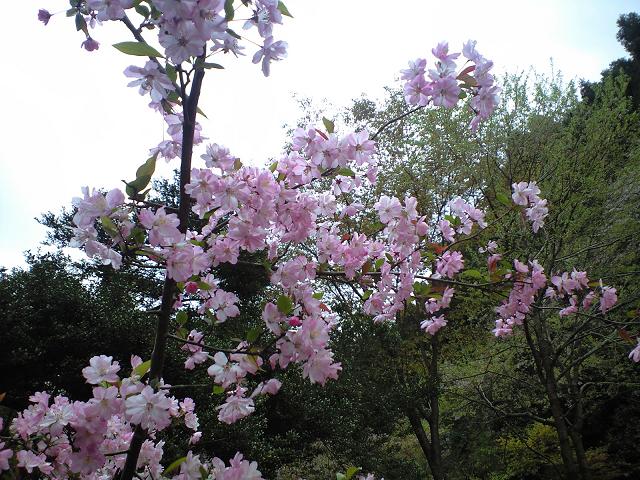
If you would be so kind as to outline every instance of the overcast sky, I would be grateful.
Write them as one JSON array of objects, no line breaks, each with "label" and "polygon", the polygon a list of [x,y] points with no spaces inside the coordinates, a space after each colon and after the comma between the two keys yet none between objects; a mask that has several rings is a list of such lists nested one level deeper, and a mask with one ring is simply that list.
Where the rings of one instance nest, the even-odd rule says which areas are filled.
[{"label": "overcast sky", "polygon": [[[271,76],[265,79],[257,66],[251,64],[252,47],[247,59],[218,58],[227,69],[207,72],[201,106],[211,120],[202,122],[205,136],[228,147],[246,163],[260,164],[278,154],[285,140],[282,124],[293,123],[299,114],[294,94],[342,106],[360,95],[379,96],[384,86],[392,84],[408,60],[427,55],[437,42],[445,39],[458,50],[465,39],[477,39],[479,51],[494,61],[499,72],[513,72],[533,66],[540,71],[549,71],[550,59],[567,77],[595,80],[610,61],[626,54],[615,38],[618,15],[639,9],[638,1],[623,0],[437,1],[425,0],[287,0],[287,5],[294,17],[275,30],[276,37],[289,43],[288,58],[271,66]],[[62,10],[69,4],[63,0],[23,0],[6,2],[0,21],[0,43],[4,56],[0,86],[3,105],[0,158],[0,266],[23,265],[23,250],[37,249],[46,232],[33,219],[48,210],[56,211],[78,194],[82,185],[109,189],[121,185],[120,179],[133,179],[136,167],[147,158],[148,149],[163,139],[163,120],[146,107],[148,102],[127,86],[122,71],[130,64],[142,65],[144,60],[119,53],[109,45],[129,39],[123,25],[109,21],[93,33],[102,46],[91,54],[81,49],[82,36],[76,32],[72,20],[57,14],[46,27],[36,20],[37,9]],[[165,173],[176,165],[162,166]]]}]

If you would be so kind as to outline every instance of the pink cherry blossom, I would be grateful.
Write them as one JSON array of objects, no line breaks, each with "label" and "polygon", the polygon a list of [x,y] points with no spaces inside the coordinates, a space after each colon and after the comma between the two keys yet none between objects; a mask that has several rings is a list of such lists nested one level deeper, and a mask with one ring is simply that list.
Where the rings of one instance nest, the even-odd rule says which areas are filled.
[{"label": "pink cherry blossom", "polygon": [[140,95],[150,94],[151,98],[155,103],[167,98],[169,92],[173,91],[174,87],[170,79],[165,73],[161,72],[157,64],[151,61],[147,61],[144,67],[130,66],[126,68],[124,72],[125,76],[137,79],[128,83],[127,86],[132,87],[138,86]]},{"label": "pink cherry blossom", "polygon": [[218,418],[221,422],[229,424],[235,423],[238,420],[251,414],[255,410],[253,399],[245,397],[246,392],[246,388],[239,387],[228,396],[225,402],[222,406],[216,407],[219,411]]},{"label": "pink cherry blossom", "polygon": [[109,356],[101,355],[92,357],[89,362],[90,366],[83,369],[82,372],[88,383],[93,384],[97,384],[104,382],[114,383],[120,381],[117,373],[120,369],[120,365],[117,361],[113,362],[113,357]]},{"label": "pink cherry blossom", "polygon": [[39,21],[41,21],[45,26],[49,24],[48,23],[52,15],[51,13],[44,9],[40,9],[37,16]]},{"label": "pink cherry blossom", "polygon": [[446,251],[438,260],[436,269],[438,274],[442,275],[449,278],[453,278],[457,273],[461,271],[464,265],[464,261],[463,257],[461,253],[457,251]]},{"label": "pink cherry blossom", "polygon": [[272,36],[269,36],[264,39],[264,43],[260,50],[253,56],[252,62],[257,65],[262,59],[262,71],[265,77],[269,76],[270,72],[270,63],[285,58],[287,54],[287,43],[283,41],[274,41]]},{"label": "pink cherry blossom", "polygon": [[156,429],[161,430],[167,427],[170,423],[170,414],[169,410],[172,405],[171,401],[163,390],[154,393],[153,387],[146,385],[139,394],[128,397],[125,402],[126,406],[126,417],[134,424],[139,424],[146,429]]},{"label": "pink cherry blossom", "polygon": [[[638,343],[634,349],[630,352],[629,357],[632,361],[637,363],[640,362],[640,337],[637,339]],[[0,464],[0,468],[1,470],[1,466]],[[1,456],[1,451],[0,454]]]},{"label": "pink cherry blossom", "polygon": [[603,286],[600,301],[600,310],[603,314],[610,310],[617,302],[618,298],[617,299],[616,289],[608,286]]},{"label": "pink cherry blossom", "polygon": [[5,443],[0,440],[0,473],[4,470],[9,470],[9,460],[13,455],[13,451],[10,449],[5,449]]},{"label": "pink cherry blossom", "polygon": [[443,327],[447,325],[447,322],[443,315],[441,315],[421,322],[420,328],[430,335],[434,335]]}]

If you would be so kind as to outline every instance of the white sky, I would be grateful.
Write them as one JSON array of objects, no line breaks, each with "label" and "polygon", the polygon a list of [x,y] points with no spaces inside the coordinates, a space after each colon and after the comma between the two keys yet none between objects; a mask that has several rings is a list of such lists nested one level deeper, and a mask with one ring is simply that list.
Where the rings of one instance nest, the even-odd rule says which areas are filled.
[{"label": "white sky", "polygon": [[[378,97],[385,85],[391,84],[410,59],[429,56],[431,47],[445,39],[457,50],[469,38],[478,40],[478,50],[495,62],[498,72],[515,71],[533,66],[548,72],[551,58],[567,79],[575,77],[597,80],[610,61],[626,54],[615,38],[618,15],[639,9],[638,1],[622,0],[435,1],[427,0],[287,0],[287,6],[295,17],[276,29],[276,37],[289,42],[289,58],[274,64],[268,79],[249,61],[254,49],[247,45],[248,58],[219,57],[216,61],[228,68],[207,72],[201,106],[211,120],[202,122],[205,136],[228,147],[246,163],[260,164],[279,153],[285,139],[282,124],[294,122],[299,114],[293,94],[327,100],[340,107],[364,93]],[[5,52],[0,85],[5,112],[0,121],[3,143],[0,154],[0,266],[23,265],[22,251],[37,249],[46,231],[33,220],[43,212],[67,206],[83,184],[99,188],[121,187],[120,179],[133,179],[136,167],[147,158],[148,149],[163,139],[163,119],[146,107],[148,102],[127,86],[122,71],[130,64],[142,65],[143,59],[119,53],[109,45],[129,39],[123,24],[108,22],[93,33],[102,46],[91,54],[79,48],[83,37],[75,31],[73,20],[57,14],[46,27],[36,20],[37,9],[62,10],[69,4],[63,0],[23,0],[7,2],[0,20],[0,44]],[[177,165],[171,164],[160,169],[165,173]]]}]

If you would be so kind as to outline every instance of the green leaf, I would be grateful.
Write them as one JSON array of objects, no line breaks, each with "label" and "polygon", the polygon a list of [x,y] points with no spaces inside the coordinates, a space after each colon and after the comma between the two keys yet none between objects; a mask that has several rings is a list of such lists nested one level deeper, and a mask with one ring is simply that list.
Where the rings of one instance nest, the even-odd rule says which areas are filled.
[{"label": "green leaf", "polygon": [[359,467],[356,467],[352,466],[347,469],[345,477],[345,480],[349,480],[353,478],[353,476],[361,470]]},{"label": "green leaf", "polygon": [[373,291],[369,289],[363,292],[362,299],[366,301],[367,300],[369,299],[373,292]]},{"label": "green leaf", "polygon": [[279,1],[277,7],[281,14],[287,16],[291,18],[294,18],[289,11],[285,5],[282,1]]},{"label": "green leaf", "polygon": [[288,296],[284,295],[280,295],[277,300],[277,307],[279,311],[285,315],[289,315],[293,309],[293,303],[292,299]]},{"label": "green leaf", "polygon": [[165,67],[166,74],[173,83],[176,83],[177,79],[177,72],[174,66],[168,63],[167,63]]},{"label": "green leaf", "polygon": [[274,162],[270,165],[269,169],[272,173],[276,171],[278,164],[278,162]]},{"label": "green leaf", "polygon": [[496,194],[496,200],[502,204],[506,206],[511,206],[511,199],[505,194],[501,192],[500,192]]},{"label": "green leaf", "polygon": [[327,132],[331,134],[332,133],[334,133],[335,126],[333,121],[330,120],[323,116],[322,121]]},{"label": "green leaf", "polygon": [[111,218],[107,216],[104,216],[100,218],[100,222],[104,230],[112,237],[118,235],[119,232],[117,227]]},{"label": "green leaf", "polygon": [[186,338],[187,337],[189,332],[188,332],[186,328],[182,327],[180,327],[177,331],[176,335],[182,338]]},{"label": "green leaf", "polygon": [[345,474],[341,473],[337,473],[336,476],[336,480],[346,480],[346,478]]},{"label": "green leaf", "polygon": [[155,57],[160,57],[164,58],[162,54],[160,53],[154,48],[148,44],[143,42],[129,41],[118,43],[112,46],[123,53],[130,55],[140,56]]},{"label": "green leaf", "polygon": [[204,112],[200,107],[197,107],[197,113],[198,113],[204,117],[208,119],[207,115]]},{"label": "green leaf", "polygon": [[262,332],[263,331],[261,326],[256,326],[248,331],[247,336],[247,342],[252,343],[256,341]]},{"label": "green leaf", "polygon": [[212,289],[211,285],[207,283],[202,281],[198,281],[197,284],[199,289],[206,291],[208,291]]},{"label": "green leaf", "polygon": [[268,275],[272,270],[272,264],[266,259],[264,259],[261,263]]},{"label": "green leaf", "polygon": [[221,65],[216,63],[207,62],[205,62],[201,64],[203,68],[208,69],[223,69],[225,68]]},{"label": "green leaf", "polygon": [[130,237],[133,241],[134,240],[136,244],[143,244],[146,237],[146,234],[144,230],[138,227],[134,227],[131,232]]},{"label": "green leaf", "polygon": [[176,316],[176,320],[178,324],[182,326],[186,324],[188,320],[188,315],[186,311],[183,310],[178,312]]},{"label": "green leaf", "polygon": [[473,279],[483,279],[484,277],[482,273],[478,270],[474,269],[470,269],[462,272],[462,277]]},{"label": "green leaf", "polygon": [[75,23],[77,32],[78,31],[83,31],[87,36],[88,34],[87,25],[83,15],[79,12],[78,12],[75,17]]},{"label": "green leaf", "polygon": [[157,152],[136,170],[136,180],[126,183],[126,192],[129,197],[133,199],[137,197],[139,192],[143,190],[148,185],[155,170],[157,156]]},{"label": "green leaf", "polygon": [[225,0],[224,8],[226,21],[231,21],[234,17],[234,15],[233,0]]},{"label": "green leaf", "polygon": [[164,470],[163,475],[164,475],[168,474],[176,470],[180,465],[186,461],[187,457],[186,456],[178,459],[173,462]]},{"label": "green leaf", "polygon": [[428,284],[421,282],[415,282],[413,285],[413,290],[415,295],[418,296],[424,296],[428,295],[431,289],[431,288]]},{"label": "green leaf", "polygon": [[225,390],[222,386],[218,385],[214,385],[213,388],[213,394],[218,395],[222,394],[226,391]]},{"label": "green leaf", "polygon": [[150,12],[149,8],[143,5],[136,5],[134,8],[136,12],[147,19],[149,17],[150,13]]},{"label": "green leaf", "polygon": [[243,38],[233,30],[227,27],[226,32],[227,33],[233,37],[239,40]]},{"label": "green leaf", "polygon": [[324,294],[324,292],[317,292],[312,295],[314,299],[321,300],[323,298]]},{"label": "green leaf", "polygon": [[151,360],[147,360],[134,368],[132,373],[140,377],[142,377],[150,370],[151,364]]},{"label": "green leaf", "polygon": [[151,157],[143,164],[137,169],[136,173],[136,177],[146,176],[150,176],[154,174],[156,164],[157,154],[156,154]]},{"label": "green leaf", "polygon": [[444,218],[449,221],[451,225],[460,225],[461,221],[460,220],[457,216],[447,215],[446,214]]},{"label": "green leaf", "polygon": [[348,177],[355,178],[356,174],[355,173],[352,169],[345,167],[341,168],[336,172],[336,175],[346,176]]}]

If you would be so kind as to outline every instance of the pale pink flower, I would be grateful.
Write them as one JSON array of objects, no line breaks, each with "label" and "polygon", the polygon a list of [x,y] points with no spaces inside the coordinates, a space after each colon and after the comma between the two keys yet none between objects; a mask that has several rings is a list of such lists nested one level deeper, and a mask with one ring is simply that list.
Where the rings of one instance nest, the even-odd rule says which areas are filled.
[{"label": "pale pink flower", "polygon": [[265,77],[270,75],[270,64],[272,61],[276,61],[286,57],[287,53],[286,51],[287,47],[287,43],[283,41],[273,41],[273,36],[269,36],[264,39],[264,44],[254,55],[252,61],[255,64],[259,63],[262,58],[262,71]]},{"label": "pale pink flower", "polygon": [[5,443],[0,441],[0,473],[4,470],[9,470],[9,460],[13,455],[13,451],[10,449],[4,449]]},{"label": "pale pink flower", "polygon": [[263,480],[261,473],[257,468],[257,464],[255,461],[251,462],[243,459],[243,455],[237,452],[233,459],[230,460],[230,466],[225,470],[223,478],[220,480]]},{"label": "pale pink flower", "polygon": [[452,242],[456,239],[454,238],[455,232],[451,225],[449,221],[445,219],[438,221],[438,228],[442,234],[443,238],[448,242]]},{"label": "pale pink flower", "polygon": [[171,32],[162,28],[160,29],[159,40],[160,44],[165,48],[166,54],[175,64],[179,64],[193,56],[195,57],[201,55],[204,51],[205,42],[201,39],[198,31],[193,22],[185,21],[181,21],[175,29]]},{"label": "pale pink flower", "polygon": [[324,385],[329,378],[337,379],[338,373],[342,368],[340,363],[333,363],[333,352],[323,349],[312,355],[306,362],[303,367],[303,378],[309,378],[311,383],[317,383]]},{"label": "pale pink flower", "polygon": [[228,396],[224,404],[216,408],[219,410],[218,419],[222,422],[228,424],[236,423],[236,421],[249,415],[255,410],[253,399],[245,397],[246,389],[247,388],[239,387],[233,393]]},{"label": "pale pink flower", "polygon": [[160,71],[158,66],[155,62],[148,60],[144,67],[130,66],[126,68],[124,72],[125,76],[137,79],[128,83],[127,86],[132,87],[138,86],[140,95],[144,95],[149,93],[154,102],[159,102],[167,97],[169,92],[174,90],[174,86],[168,76],[164,73]]},{"label": "pale pink flower", "polygon": [[616,304],[618,299],[616,293],[616,289],[608,286],[603,286],[600,301],[600,311],[604,314],[609,310]]},{"label": "pale pink flower", "polygon": [[146,429],[156,429],[161,430],[167,427],[170,423],[170,409],[172,405],[172,401],[166,395],[165,391],[154,392],[153,388],[149,386],[145,386],[139,394],[128,397],[125,402],[126,412],[127,417],[132,424],[139,424]]},{"label": "pale pink flower", "polygon": [[184,462],[180,466],[180,476],[181,480],[200,480],[202,477],[200,469],[202,468],[202,464],[199,459],[199,455],[193,455],[192,451],[189,451]]},{"label": "pale pink flower", "polygon": [[463,257],[461,253],[457,251],[446,251],[437,261],[437,265],[436,269],[438,274],[449,278],[453,278],[464,266],[464,261]]},{"label": "pale pink flower", "polygon": [[[637,346],[630,352],[629,357],[632,361],[637,363],[640,362],[640,338],[639,336]],[[1,465],[0,468],[1,470]]]},{"label": "pale pink flower", "polygon": [[432,87],[432,94],[433,104],[437,106],[443,106],[446,108],[453,108],[459,101],[460,88],[455,78],[450,76],[446,76],[435,81]]},{"label": "pale pink flower", "polygon": [[87,6],[97,12],[97,19],[101,21],[116,20],[123,18],[125,14],[124,9],[131,8],[133,1],[131,0],[87,0]]},{"label": "pale pink flower", "polygon": [[166,214],[164,207],[160,207],[155,213],[149,209],[142,209],[138,217],[140,222],[145,228],[149,230],[149,243],[154,246],[168,246],[180,242],[183,236],[177,227],[179,226],[179,220],[176,214]]},{"label": "pale pink flower", "polygon": [[40,9],[38,12],[38,20],[42,22],[45,25],[47,25],[52,15],[51,13],[44,9]]},{"label": "pale pink flower", "polygon": [[92,37],[88,36],[85,41],[82,42],[81,47],[85,49],[86,51],[91,52],[96,50],[99,49],[99,43],[95,40]]},{"label": "pale pink flower", "polygon": [[441,328],[447,325],[447,321],[443,315],[439,315],[441,316],[434,317],[430,319],[422,321],[420,327],[422,329],[427,333],[431,335],[435,335]]},{"label": "pale pink flower", "polygon": [[222,352],[218,352],[213,356],[214,363],[208,368],[207,372],[209,376],[214,377],[214,382],[220,385],[224,388],[226,388],[232,384],[237,382],[239,378],[243,378],[245,376],[245,372],[241,369],[237,363],[229,362],[226,355]]},{"label": "pale pink flower", "polygon": [[233,293],[218,289],[212,297],[211,301],[208,305],[215,313],[217,323],[224,323],[228,318],[237,317],[240,313],[239,309],[236,304],[239,302],[239,298]]},{"label": "pale pink flower", "polygon": [[51,473],[53,469],[52,465],[46,461],[46,456],[42,453],[38,455],[30,451],[24,450],[17,451],[18,466],[26,469],[28,473],[32,473],[35,468],[38,468],[44,475]]},{"label": "pale pink flower", "polygon": [[117,373],[120,369],[119,363],[117,361],[113,362],[113,357],[109,356],[102,355],[98,356],[95,356],[90,359],[90,367],[85,367],[82,371],[83,375],[89,384],[98,384],[102,382],[114,383],[119,381]]},{"label": "pale pink flower", "polygon": [[432,88],[431,83],[427,82],[423,75],[418,75],[404,85],[404,92],[405,100],[409,105],[424,106],[428,104],[432,94]]},{"label": "pale pink flower", "polygon": [[378,213],[382,223],[387,224],[395,219],[399,217],[402,211],[402,206],[398,198],[394,197],[389,197],[383,194],[378,201],[374,205],[374,207]]},{"label": "pale pink flower", "polygon": [[224,172],[228,172],[232,171],[237,158],[231,155],[228,148],[214,143],[207,145],[205,154],[201,155],[201,158],[205,160],[206,166],[210,168],[219,168]]},{"label": "pale pink flower", "polygon": [[401,71],[401,80],[411,81],[415,78],[421,75],[424,75],[426,71],[426,59],[419,58],[414,61],[409,61],[409,68]]}]

